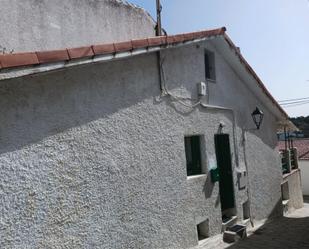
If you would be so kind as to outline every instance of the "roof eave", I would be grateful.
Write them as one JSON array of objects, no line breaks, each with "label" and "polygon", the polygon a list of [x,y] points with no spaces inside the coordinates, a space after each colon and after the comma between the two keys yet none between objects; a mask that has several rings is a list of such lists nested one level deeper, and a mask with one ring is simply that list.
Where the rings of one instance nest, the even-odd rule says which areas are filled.
[{"label": "roof eave", "polygon": [[179,47],[211,39],[220,36],[236,54],[240,62],[254,79],[259,87],[280,114],[279,122],[284,122],[290,119],[288,115],[277,102],[267,89],[255,72],[226,33],[226,27],[217,29],[176,35],[155,37],[116,43],[96,45],[53,51],[34,52],[8,55],[0,55],[0,81],[10,79],[31,75],[40,74],[72,67],[85,65],[93,63],[99,63],[121,59],[142,54],[151,53],[162,50]]},{"label": "roof eave", "polygon": [[219,35],[195,39],[189,41],[185,41],[181,43],[169,44],[148,47],[146,48],[140,48],[132,49],[128,51],[109,53],[104,54],[100,55],[94,55],[90,57],[83,57],[76,59],[55,62],[39,64],[27,66],[23,66],[10,68],[5,68],[1,70],[0,75],[0,81],[3,80],[12,79],[26,76],[31,75],[40,74],[72,67],[79,66],[96,63],[100,63],[104,62],[113,61],[126,58],[143,54],[152,53],[168,49],[180,47],[192,44],[201,42],[207,40],[213,39]]},{"label": "roof eave", "polygon": [[240,51],[232,41],[229,36],[226,33],[223,35],[225,40],[234,51],[239,58],[241,62],[249,73],[253,76],[256,81],[257,81],[258,85],[265,94],[278,109],[280,110],[281,114],[283,114],[284,119],[289,119],[289,115],[286,112],[279,104],[268,90],[262,81],[247,61],[242,55]]}]

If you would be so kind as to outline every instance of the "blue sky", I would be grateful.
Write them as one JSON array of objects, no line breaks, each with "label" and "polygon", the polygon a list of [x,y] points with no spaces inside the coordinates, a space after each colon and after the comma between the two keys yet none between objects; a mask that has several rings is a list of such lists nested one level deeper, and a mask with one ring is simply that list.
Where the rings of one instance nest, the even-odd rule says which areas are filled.
[{"label": "blue sky", "polygon": [[[163,26],[169,34],[194,31],[198,30],[215,28],[223,26],[227,27],[227,33],[241,50],[244,56],[260,77],[273,95],[278,100],[291,99],[296,98],[309,97],[309,4],[308,0],[258,0],[254,1],[240,0],[160,0],[163,7],[162,19]],[[290,116],[304,116],[309,115],[309,104],[285,109]],[[155,16],[155,6],[156,0],[128,0],[148,10],[153,17]]]}]

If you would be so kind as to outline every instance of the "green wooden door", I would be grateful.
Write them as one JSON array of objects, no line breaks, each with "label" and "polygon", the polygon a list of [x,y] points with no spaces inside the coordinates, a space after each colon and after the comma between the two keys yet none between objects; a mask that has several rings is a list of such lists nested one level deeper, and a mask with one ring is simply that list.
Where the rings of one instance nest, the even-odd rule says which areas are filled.
[{"label": "green wooden door", "polygon": [[221,205],[222,211],[235,207],[234,189],[233,182],[233,176],[231,156],[229,136],[228,134],[216,134],[215,137],[215,145],[217,162],[217,166],[219,170],[219,174],[220,180],[219,179],[220,195]]}]

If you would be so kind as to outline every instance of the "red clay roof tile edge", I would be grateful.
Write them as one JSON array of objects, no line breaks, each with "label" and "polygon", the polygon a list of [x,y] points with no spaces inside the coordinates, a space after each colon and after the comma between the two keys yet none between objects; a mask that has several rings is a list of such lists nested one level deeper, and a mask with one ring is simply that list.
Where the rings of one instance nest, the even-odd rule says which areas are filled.
[{"label": "red clay roof tile edge", "polygon": [[132,49],[143,48],[147,48],[153,46],[159,46],[178,43],[219,35],[223,35],[226,41],[232,49],[234,49],[236,53],[248,71],[256,80],[263,91],[279,109],[288,119],[287,114],[270,93],[252,68],[239,51],[235,45],[226,33],[226,28],[223,27],[218,29],[194,32],[175,35],[155,37],[134,40],[115,43],[86,46],[84,47],[71,48],[64,50],[45,51],[37,52],[20,53],[4,55],[0,55],[0,69],[5,69],[23,66],[28,66],[59,61],[64,61],[91,57],[98,55],[120,52],[131,51]]},{"label": "red clay roof tile edge", "polygon": [[286,112],[278,103],[272,95],[267,89],[262,81],[249,64],[240,52],[240,51],[232,41],[229,36],[225,33],[223,34],[226,41],[233,50],[235,50],[235,51],[241,62],[245,67],[247,70],[254,78],[255,79],[262,90],[270,99],[273,103],[281,112],[288,120],[289,116]]},{"label": "red clay roof tile edge", "polygon": [[146,39],[139,39],[133,40],[131,41],[132,45],[132,48],[135,49],[144,48],[146,44],[147,48],[149,45],[148,38],[144,38]]},{"label": "red clay roof tile edge", "polygon": [[0,69],[16,68],[22,66],[33,66],[38,64],[49,63],[60,61],[66,61],[76,59],[86,58],[105,54],[129,51],[133,49],[144,48],[155,46],[161,46],[169,44],[180,43],[187,41],[219,35],[225,34],[226,29],[225,27],[217,29],[204,31],[194,32],[182,34],[166,36],[154,37],[121,42],[115,43],[103,44],[59,50],[30,52],[26,53],[20,53],[4,55],[0,55]]},{"label": "red clay roof tile edge", "polygon": [[37,56],[35,52],[26,52],[28,53],[24,53],[8,54],[0,55],[0,61],[2,69],[19,67],[25,66],[34,65],[40,64],[39,63]]},{"label": "red clay roof tile edge", "polygon": [[114,43],[115,50],[116,52],[120,52],[131,51],[133,48],[132,41],[126,41],[122,42]]},{"label": "red clay roof tile edge", "polygon": [[77,59],[92,57],[96,54],[94,53],[93,49],[93,46],[85,46],[83,47],[71,48],[67,49],[69,56],[70,60]]},{"label": "red clay roof tile edge", "polygon": [[95,55],[98,55],[111,54],[115,53],[116,50],[115,49],[114,43],[111,43],[107,44],[103,44],[93,45],[92,48],[94,52]]},{"label": "red clay roof tile edge", "polygon": [[166,45],[167,43],[167,36],[160,36],[156,37],[151,37],[147,39],[148,43],[149,48],[150,47],[157,46]]},{"label": "red clay roof tile edge", "polygon": [[47,51],[36,52],[37,57],[40,64],[44,63],[48,63],[62,61],[66,61],[70,59],[69,56],[68,51],[65,49],[61,50]]}]

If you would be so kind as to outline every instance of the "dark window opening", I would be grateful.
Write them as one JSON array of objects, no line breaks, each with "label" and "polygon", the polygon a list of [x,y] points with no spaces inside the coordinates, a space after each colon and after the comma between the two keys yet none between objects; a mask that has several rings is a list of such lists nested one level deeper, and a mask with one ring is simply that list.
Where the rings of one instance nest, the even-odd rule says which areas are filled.
[{"label": "dark window opening", "polygon": [[209,221],[207,218],[207,220],[203,222],[198,225],[197,226],[198,239],[199,241],[202,240],[207,239],[209,236]]},{"label": "dark window opening", "polygon": [[205,73],[206,79],[215,80],[216,80],[215,69],[215,58],[214,53],[207,51],[206,50],[204,59],[205,63]]},{"label": "dark window opening", "polygon": [[246,220],[250,218],[250,212],[249,201],[245,201],[247,202],[243,203],[243,219]]},{"label": "dark window opening", "polygon": [[287,181],[285,182],[281,185],[282,196],[282,200],[285,201],[290,199],[289,190],[289,185]]},{"label": "dark window opening", "polygon": [[186,155],[187,171],[187,176],[197,175],[202,174],[201,152],[200,140],[200,136],[191,136],[189,137],[185,137],[185,151]]}]

